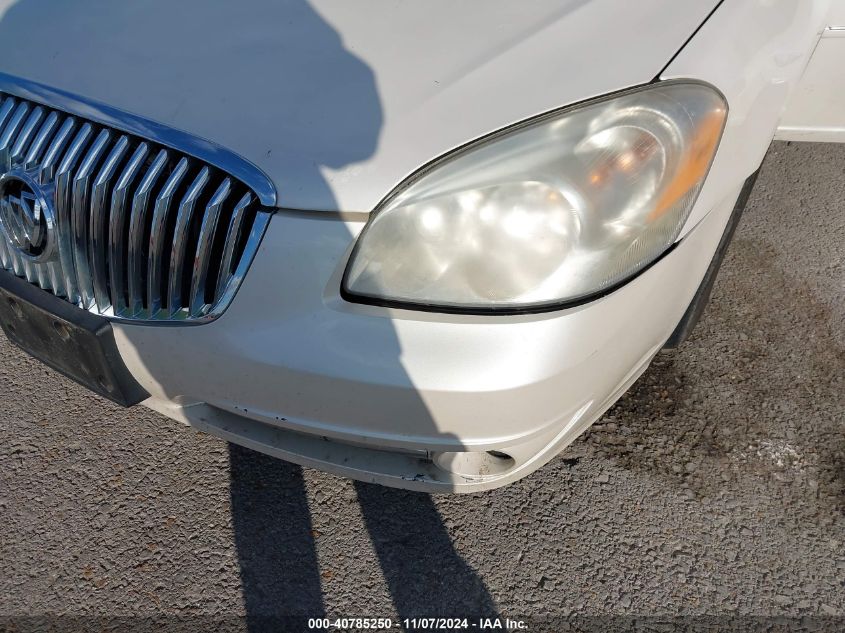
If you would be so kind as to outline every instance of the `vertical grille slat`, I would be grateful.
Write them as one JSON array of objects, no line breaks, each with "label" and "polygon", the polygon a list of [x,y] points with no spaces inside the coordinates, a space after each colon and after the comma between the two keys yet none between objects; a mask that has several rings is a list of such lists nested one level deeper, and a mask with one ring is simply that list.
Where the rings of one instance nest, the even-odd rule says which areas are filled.
[{"label": "vertical grille slat", "polygon": [[14,262],[14,249],[8,242],[6,236],[0,232],[0,265],[7,270],[13,270],[15,265]]},{"label": "vertical grille slat", "polygon": [[10,152],[10,161],[14,163],[19,161],[23,157],[29,146],[29,142],[36,130],[44,114],[44,109],[40,106],[33,109],[20,131],[16,136]]},{"label": "vertical grille slat", "polygon": [[246,218],[247,211],[254,199],[252,193],[246,192],[234,208],[227,232],[224,250],[217,281],[216,296],[220,296],[224,293],[226,285],[230,280],[233,272],[232,265],[237,263],[235,259],[236,251],[241,241],[242,233]]},{"label": "vertical grille slat", "polygon": [[0,266],[7,269],[12,267],[11,261],[10,254],[7,246],[6,239],[4,235],[0,235]]},{"label": "vertical grille slat", "polygon": [[[54,171],[62,150],[70,138],[76,123],[73,118],[69,117],[62,121],[58,130],[49,143],[45,151],[43,159],[38,164],[29,163],[25,164],[25,169],[38,169],[38,180],[43,183],[52,181],[52,175]],[[47,264],[53,292],[58,296],[68,297],[68,290],[65,284],[60,264],[54,261]],[[30,156],[38,151],[36,147],[30,150]],[[61,119],[58,114],[54,112],[57,116],[57,124]],[[49,122],[49,118],[45,125]]]},{"label": "vertical grille slat", "polygon": [[[10,165],[20,159],[27,148],[28,144],[40,121],[44,113],[44,109],[39,106],[29,111],[29,115],[18,131],[9,139],[10,147],[8,151],[8,160]],[[40,266],[36,266],[27,261],[23,261],[23,267],[25,276],[29,282],[37,281],[42,288],[49,287],[50,284],[46,268]]]},{"label": "vertical grille slat", "polygon": [[133,198],[130,220],[128,258],[128,280],[129,300],[128,307],[130,314],[135,315],[143,314],[145,307],[144,295],[146,266],[144,261],[145,257],[146,227],[150,212],[150,201],[153,190],[164,171],[168,161],[168,151],[161,149],[146,173]]},{"label": "vertical grille slat", "polygon": [[[55,135],[50,142],[45,152],[43,160],[37,165],[38,171],[38,178],[40,182],[51,182],[62,151],[72,135],[76,122],[72,117],[68,117],[62,123]],[[70,297],[70,292],[65,283],[60,264],[56,262],[51,262],[47,265],[53,291],[58,296]],[[34,165],[29,165],[29,168],[34,168]]]},{"label": "vertical grille slat", "polygon": [[39,178],[42,183],[50,182],[54,180],[56,169],[61,159],[65,147],[72,137],[77,124],[76,119],[69,117],[64,121],[48,147],[42,160],[39,167],[40,174]]},{"label": "vertical grille slat", "polygon": [[208,306],[205,300],[206,288],[210,263],[211,249],[223,205],[231,191],[231,182],[230,178],[225,178],[212,197],[204,213],[199,235],[191,283],[191,297],[189,307],[191,317],[199,317],[205,312]]},{"label": "vertical grille slat", "polygon": [[2,106],[0,106],[0,129],[1,131],[4,127],[16,105],[16,100],[12,97],[8,97],[2,102]]},{"label": "vertical grille slat", "polygon": [[234,266],[232,273],[215,298],[218,303],[227,304],[231,301],[244,278],[264,235],[272,215],[269,211],[259,210],[247,231],[246,222],[243,227],[243,231],[247,233],[245,241],[239,255],[236,254]]},{"label": "vertical grille slat", "polygon": [[41,154],[51,135],[59,120],[59,114],[52,110],[41,125],[26,154],[23,164],[25,170],[30,169],[36,166]]},{"label": "vertical grille slat", "polygon": [[4,239],[6,242],[9,252],[9,267],[18,277],[26,277],[22,259],[13,246],[10,245],[8,241]]},{"label": "vertical grille slat", "polygon": [[[20,275],[23,271],[22,266],[16,260],[14,249],[7,241],[6,236],[0,235],[0,261],[4,268],[12,270],[15,274]],[[4,128],[12,112],[16,105],[16,100],[12,97],[6,97],[3,101],[0,107],[0,132]]]},{"label": "vertical grille slat", "polygon": [[188,158],[182,158],[176,166],[156,199],[154,209],[150,235],[147,280],[147,298],[150,312],[156,314],[162,307],[162,264],[164,257],[164,247],[167,235],[166,230],[172,201],[189,167]]},{"label": "vertical grille slat", "polygon": [[2,248],[0,248],[0,254],[2,254],[3,264],[4,268],[10,270],[19,276],[23,276],[23,269],[22,260],[5,236],[0,235],[0,241],[2,244]]},{"label": "vertical grille slat", "polygon": [[78,292],[74,265],[71,218],[70,219],[71,189],[73,170],[93,131],[91,124],[85,123],[80,128],[73,140],[69,145],[62,158],[55,175],[55,209],[61,266],[64,274],[63,280],[68,300],[73,303],[78,303]]},{"label": "vertical grille slat", "polygon": [[82,160],[73,180],[72,191],[71,221],[73,253],[76,275],[76,281],[82,307],[89,308],[94,302],[93,282],[89,260],[88,242],[91,195],[91,183],[98,161],[108,145],[111,135],[111,131],[103,129],[96,137]]},{"label": "vertical grille slat", "polygon": [[129,195],[130,189],[141,172],[145,160],[149,152],[149,147],[147,143],[141,143],[136,149],[121,175],[113,191],[112,198],[109,233],[109,277],[113,310],[116,315],[124,313],[128,308],[126,286],[126,248],[125,239],[128,229],[128,214],[131,201]]},{"label": "vertical grille slat", "polygon": [[[159,135],[156,126],[115,129],[115,119],[85,120],[91,110],[66,108],[67,100],[37,103],[13,93],[0,93],[0,196],[10,212],[8,225],[0,225],[0,270],[17,275],[81,308],[114,319],[145,321],[205,322],[218,316],[232,300],[266,230],[272,211],[261,206],[274,203],[275,195],[271,184],[253,167],[222,149],[183,134],[179,145],[194,149],[183,151]],[[24,211],[48,207],[41,226],[22,235]]]},{"label": "vertical grille slat", "polygon": [[88,241],[89,243],[91,268],[94,296],[98,310],[102,313],[108,310],[111,305],[108,289],[108,255],[107,251],[109,231],[108,215],[109,209],[109,188],[112,184],[115,172],[129,147],[129,140],[127,136],[122,136],[114,145],[104,163],[93,185],[91,197],[91,206]]},{"label": "vertical grille slat", "polygon": [[11,168],[11,162],[10,158],[12,145],[16,137],[17,132],[24,120],[30,108],[29,104],[25,102],[20,102],[0,135],[0,168],[4,171],[9,171]]},{"label": "vertical grille slat", "polygon": [[168,284],[168,303],[170,315],[175,316],[186,307],[186,299],[183,295],[183,280],[186,265],[188,244],[190,236],[190,228],[198,201],[203,194],[210,180],[210,171],[208,167],[203,167],[193,182],[180,203],[177,216],[171,253],[170,272]]},{"label": "vertical grille slat", "polygon": [[[14,136],[21,124],[29,109],[29,105],[24,102],[13,102],[12,105],[14,109],[5,121],[0,136],[0,167],[4,171],[10,170],[10,162],[8,158],[10,153],[10,147],[14,139]],[[34,279],[34,273],[32,267],[22,257],[12,250],[11,254],[13,272],[17,275],[25,278],[31,283]]]}]

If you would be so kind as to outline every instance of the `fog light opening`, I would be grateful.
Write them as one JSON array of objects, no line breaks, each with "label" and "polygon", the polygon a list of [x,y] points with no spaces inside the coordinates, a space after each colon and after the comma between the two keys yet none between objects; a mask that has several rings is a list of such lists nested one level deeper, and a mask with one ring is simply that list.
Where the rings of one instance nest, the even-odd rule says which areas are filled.
[{"label": "fog light opening", "polygon": [[502,475],[514,468],[516,464],[515,460],[504,452],[498,451],[489,451],[487,452],[457,452],[435,453],[431,456],[433,463],[439,468],[450,473],[466,477],[479,478]]}]

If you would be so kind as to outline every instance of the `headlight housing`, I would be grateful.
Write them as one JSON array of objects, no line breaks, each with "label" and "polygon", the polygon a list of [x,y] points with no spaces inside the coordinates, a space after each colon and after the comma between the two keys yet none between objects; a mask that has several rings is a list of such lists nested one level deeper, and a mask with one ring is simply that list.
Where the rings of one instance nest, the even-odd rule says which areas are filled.
[{"label": "headlight housing", "polygon": [[674,243],[695,202],[718,145],[727,115],[726,99],[714,88],[701,82],[673,81],[655,84],[548,114],[477,141],[443,158],[410,179],[378,207],[359,238],[344,276],[344,294],[354,300],[448,310],[499,311],[551,308],[587,299],[621,284],[662,255]]}]

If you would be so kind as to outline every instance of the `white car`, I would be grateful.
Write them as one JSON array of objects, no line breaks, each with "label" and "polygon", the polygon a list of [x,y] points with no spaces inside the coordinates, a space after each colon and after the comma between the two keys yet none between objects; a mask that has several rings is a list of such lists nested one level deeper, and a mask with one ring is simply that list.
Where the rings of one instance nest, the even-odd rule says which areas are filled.
[{"label": "white car", "polygon": [[434,492],[472,492],[503,486],[541,467],[594,422],[635,381],[662,347],[680,344],[700,316],[756,173],[772,139],[845,141],[845,2],[817,0],[432,0],[292,1],[99,3],[23,0],[4,4],[0,18],[0,324],[13,343],[99,394],[127,406],[139,403],[222,438],[299,464],[385,485]]}]

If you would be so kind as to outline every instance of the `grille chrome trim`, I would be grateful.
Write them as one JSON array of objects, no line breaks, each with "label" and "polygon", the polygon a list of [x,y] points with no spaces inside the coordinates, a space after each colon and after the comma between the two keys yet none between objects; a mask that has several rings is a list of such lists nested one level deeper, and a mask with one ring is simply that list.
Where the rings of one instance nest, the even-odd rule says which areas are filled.
[{"label": "grille chrome trim", "polygon": [[24,102],[20,102],[8,124],[4,127],[2,135],[0,138],[0,167],[4,172],[9,171],[11,167],[10,152],[10,147],[13,140],[30,107],[28,103]]},{"label": "grille chrome trim", "polygon": [[110,130],[103,129],[94,141],[88,152],[85,156],[73,180],[72,190],[71,219],[71,238],[74,257],[74,263],[76,279],[83,308],[87,309],[91,307],[94,301],[93,282],[89,263],[88,240],[89,235],[88,226],[91,213],[90,204],[90,185],[96,163],[106,148],[111,136]]},{"label": "grille chrome trim", "polygon": [[67,150],[64,157],[59,165],[55,178],[55,203],[59,240],[59,250],[62,270],[64,274],[64,283],[63,290],[70,303],[78,303],[78,291],[74,271],[74,262],[70,220],[71,184],[72,172],[81,153],[93,129],[90,123],[85,123],[79,130]]},{"label": "grille chrome trim", "polygon": [[123,236],[127,226],[127,208],[129,187],[132,185],[149,150],[148,143],[141,143],[136,150],[120,177],[112,195],[112,212],[110,220],[109,241],[109,251],[112,255],[109,262],[109,276],[112,293],[112,308],[116,314],[125,313],[127,308],[125,274],[127,256],[123,247]]},{"label": "grille chrome trim", "polygon": [[111,297],[109,293],[108,263],[115,252],[108,250],[108,243],[106,238],[109,234],[107,227],[108,215],[107,211],[109,201],[108,188],[111,183],[119,161],[123,158],[129,146],[129,139],[124,134],[115,144],[101,169],[93,186],[91,209],[91,215],[88,238],[91,251],[91,268],[94,296],[98,311],[102,313],[108,310],[111,305]]},{"label": "grille chrome trim", "polygon": [[148,324],[201,323],[217,318],[232,300],[266,231],[272,209],[263,208],[267,201],[275,202],[275,190],[266,176],[244,160],[205,141],[109,108],[0,73],[0,174],[13,170],[53,208],[57,253],[48,261],[30,262],[0,231],[0,270],[5,269],[87,310],[115,319]]},{"label": "grille chrome trim", "polygon": [[205,166],[200,172],[179,207],[171,257],[170,274],[168,286],[169,306],[183,305],[182,284],[187,249],[188,229],[194,215],[194,210],[198,199],[205,189],[209,179],[209,169]]},{"label": "grille chrome trim", "polygon": [[204,310],[205,305],[205,291],[208,278],[210,258],[208,257],[217,228],[222,206],[231,192],[231,182],[227,177],[217,190],[206,208],[202,223],[191,281],[191,298],[189,304],[190,316],[200,316]]},{"label": "grille chrome trim", "polygon": [[26,155],[23,167],[25,171],[34,167],[41,153],[42,148],[48,140],[52,131],[59,119],[59,115],[56,111],[52,111],[41,126]]},{"label": "grille chrome trim", "polygon": [[189,160],[183,157],[174,169],[157,198],[154,206],[149,248],[147,278],[147,295],[151,312],[156,313],[162,308],[161,277],[165,238],[165,229],[172,201],[179,186],[184,178],[189,166]]},{"label": "grille chrome trim", "polygon": [[168,159],[168,150],[161,149],[141,182],[132,202],[130,218],[128,257],[128,314],[133,317],[144,313],[144,292],[143,273],[146,269],[146,257],[143,251],[144,245],[144,229],[149,211],[151,192],[162,175]]},{"label": "grille chrome trim", "polygon": [[33,109],[12,147],[10,157],[10,164],[18,162],[22,158],[24,150],[28,145],[29,140],[39,123],[44,113],[44,109],[39,106]]},{"label": "grille chrome trim", "polygon": [[225,251],[218,275],[217,290],[217,296],[222,295],[228,282],[230,274],[232,273],[232,265],[236,246],[240,241],[244,223],[246,209],[252,204],[253,196],[248,191],[235,206],[229,225],[227,233]]}]

